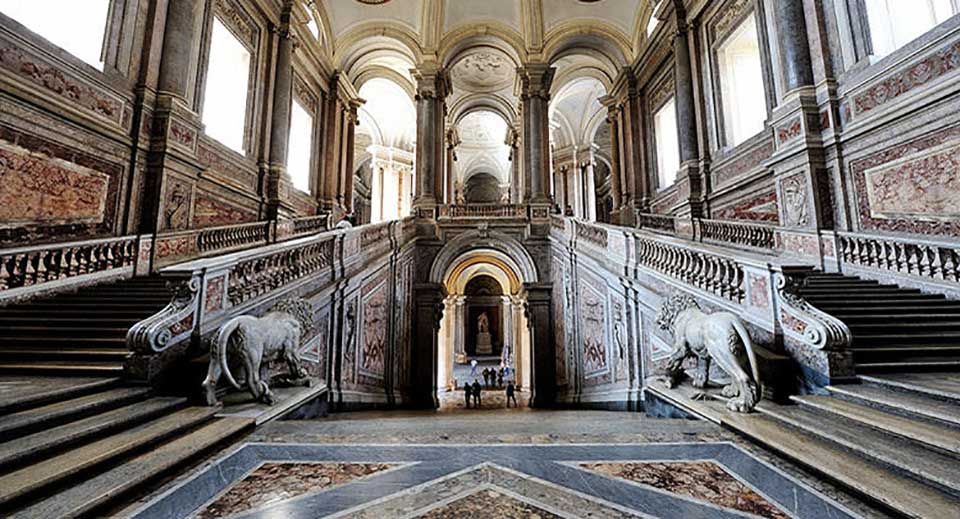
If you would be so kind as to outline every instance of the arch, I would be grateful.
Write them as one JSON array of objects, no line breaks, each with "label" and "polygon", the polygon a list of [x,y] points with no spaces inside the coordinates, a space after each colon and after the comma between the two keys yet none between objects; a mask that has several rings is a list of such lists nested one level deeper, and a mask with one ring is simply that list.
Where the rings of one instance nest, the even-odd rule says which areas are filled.
[{"label": "arch", "polygon": [[513,122],[519,117],[512,103],[502,97],[492,93],[470,93],[460,98],[453,105],[449,107],[449,111],[453,125],[457,125],[465,117],[471,113],[481,111],[489,111],[495,113],[504,119],[508,127],[512,126]]},{"label": "arch", "polygon": [[536,265],[529,253],[517,239],[499,231],[490,231],[472,230],[463,233],[448,241],[440,251],[434,261],[430,271],[429,279],[431,283],[444,284],[448,280],[448,276],[457,265],[480,253],[500,259],[505,265],[510,266],[516,275],[516,288],[518,292],[522,283],[538,283],[540,278]]},{"label": "arch", "polygon": [[382,20],[372,22],[365,22],[354,27],[337,39],[333,59],[336,68],[340,70],[348,70],[360,59],[365,55],[379,48],[389,48],[404,56],[413,64],[419,63],[422,59],[422,49],[420,48],[418,36],[413,30],[403,24]]},{"label": "arch", "polygon": [[618,68],[626,65],[632,61],[632,46],[628,38],[618,29],[608,24],[594,20],[577,19],[567,21],[551,30],[545,37],[543,53],[547,57],[547,61],[551,63],[564,56],[574,52],[583,52],[588,49],[596,52]]},{"label": "arch", "polygon": [[480,47],[491,47],[504,53],[513,61],[515,67],[526,61],[526,52],[522,36],[510,27],[498,22],[489,21],[479,24],[461,25],[447,32],[441,40],[438,53],[441,62],[444,68],[452,66],[467,51]]},{"label": "arch", "polygon": [[416,94],[416,89],[412,82],[405,76],[390,68],[383,65],[367,65],[357,72],[355,77],[351,78],[354,86],[358,92],[365,83],[373,79],[387,79],[395,83],[403,89],[408,95],[413,103],[415,102]]}]

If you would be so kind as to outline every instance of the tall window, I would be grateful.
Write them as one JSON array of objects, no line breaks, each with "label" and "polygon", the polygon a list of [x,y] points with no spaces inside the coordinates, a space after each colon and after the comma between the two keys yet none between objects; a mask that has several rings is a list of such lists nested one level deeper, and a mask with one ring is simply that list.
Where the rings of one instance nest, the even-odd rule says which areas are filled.
[{"label": "tall window", "polygon": [[0,4],[0,12],[22,24],[32,31],[87,63],[100,69],[103,68],[102,51],[110,0],[87,0],[79,1],[49,0],[3,0]]},{"label": "tall window", "polygon": [[903,46],[957,13],[953,0],[864,0],[870,29],[873,53],[878,56],[884,56]]},{"label": "tall window", "polygon": [[751,15],[722,43],[717,53],[726,145],[735,146],[762,131],[767,113],[758,35],[755,18]]},{"label": "tall window", "polygon": [[677,173],[680,167],[677,122],[676,115],[675,100],[671,99],[654,114],[654,133],[656,144],[657,157],[658,187],[662,189],[669,187],[675,182]]},{"label": "tall window", "polygon": [[292,104],[287,163],[287,170],[291,177],[294,187],[305,192],[310,192],[310,167],[312,151],[313,117],[295,100]]},{"label": "tall window", "polygon": [[202,121],[206,127],[206,133],[223,144],[239,152],[244,153],[244,139],[247,105],[250,53],[243,45],[223,24],[219,19],[214,17],[206,79]]}]

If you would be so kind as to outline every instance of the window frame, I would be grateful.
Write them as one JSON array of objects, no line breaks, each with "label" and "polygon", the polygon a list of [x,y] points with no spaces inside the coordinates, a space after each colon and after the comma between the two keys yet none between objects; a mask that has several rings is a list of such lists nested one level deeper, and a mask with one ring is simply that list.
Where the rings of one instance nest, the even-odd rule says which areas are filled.
[{"label": "window frame", "polygon": [[[291,183],[292,187],[299,192],[308,195],[314,195],[316,190],[317,149],[318,141],[317,129],[318,127],[318,117],[317,110],[311,108],[310,103],[301,99],[295,93],[291,97],[290,124],[288,130],[288,138],[287,155],[285,159],[285,163]],[[300,189],[294,181],[293,175],[290,172],[290,144],[292,141],[294,107],[298,105],[309,117],[311,122],[310,131],[309,157],[307,168],[306,189]]]},{"label": "window frame", "polygon": [[676,113],[676,97],[674,93],[665,98],[650,110],[650,120],[649,125],[652,143],[652,163],[654,166],[654,177],[657,193],[665,191],[675,186],[679,178],[679,173],[682,166],[680,158],[679,139],[679,135],[675,133],[674,138],[676,145],[676,160],[677,166],[676,170],[672,172],[673,179],[670,184],[664,185],[663,181],[664,177],[661,165],[661,153],[659,135],[661,134],[657,130],[657,116],[670,105],[673,104],[674,124],[675,130],[678,130],[678,123]]},{"label": "window frame", "polygon": [[[853,27],[854,30],[859,29],[861,42],[856,47],[858,51],[858,62],[865,60],[871,63],[875,63],[889,56],[896,54],[902,49],[908,46],[952,18],[960,14],[960,0],[949,0],[953,11],[952,15],[946,19],[936,23],[918,36],[911,40],[902,43],[885,54],[879,55],[875,52],[874,45],[873,30],[869,18],[869,10],[866,4],[866,0],[848,0],[848,8],[856,18],[851,17],[851,21],[856,19],[858,27]],[[851,2],[855,3],[856,11],[852,9]],[[930,0],[922,0],[929,4]]]}]

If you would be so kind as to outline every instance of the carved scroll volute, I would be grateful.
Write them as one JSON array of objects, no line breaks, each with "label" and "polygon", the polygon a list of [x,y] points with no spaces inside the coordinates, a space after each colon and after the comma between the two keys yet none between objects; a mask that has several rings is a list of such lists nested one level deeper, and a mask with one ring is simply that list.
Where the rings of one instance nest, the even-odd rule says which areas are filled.
[{"label": "carved scroll volute", "polygon": [[161,311],[135,325],[128,331],[126,341],[129,350],[136,353],[150,355],[161,352],[190,336],[197,325],[197,313],[199,306],[199,296],[202,283],[202,274],[196,272],[191,278],[168,281],[168,287],[172,293],[171,302]]},{"label": "carved scroll volute", "polygon": [[852,342],[852,334],[845,323],[813,306],[799,294],[799,289],[804,285],[805,273],[778,272],[776,276],[776,291],[779,304],[779,320],[784,334],[795,338],[815,349],[833,351],[847,349]]}]

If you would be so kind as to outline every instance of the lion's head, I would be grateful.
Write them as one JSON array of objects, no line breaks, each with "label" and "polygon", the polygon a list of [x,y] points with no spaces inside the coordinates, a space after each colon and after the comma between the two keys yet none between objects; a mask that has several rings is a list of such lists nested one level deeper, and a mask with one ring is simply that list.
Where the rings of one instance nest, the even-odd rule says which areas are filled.
[{"label": "lion's head", "polygon": [[693,308],[699,309],[700,307],[696,300],[691,296],[685,293],[677,292],[665,299],[657,314],[656,319],[657,324],[662,330],[672,331],[675,320],[677,316],[681,312],[688,309]]},{"label": "lion's head", "polygon": [[285,299],[277,303],[271,310],[271,312],[285,313],[295,318],[300,324],[304,332],[304,336],[309,336],[312,332],[314,328],[314,317],[312,305],[303,299],[299,298]]}]

